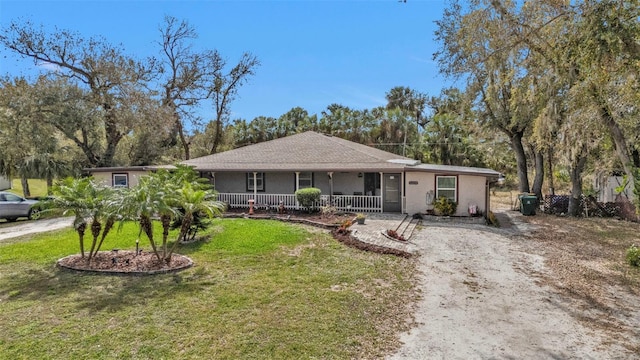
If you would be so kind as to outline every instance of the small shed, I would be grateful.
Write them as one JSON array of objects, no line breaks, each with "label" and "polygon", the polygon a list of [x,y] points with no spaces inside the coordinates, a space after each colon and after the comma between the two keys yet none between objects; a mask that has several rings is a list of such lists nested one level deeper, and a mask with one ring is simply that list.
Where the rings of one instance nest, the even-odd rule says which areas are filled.
[{"label": "small shed", "polygon": [[[602,173],[594,177],[594,188],[597,192],[597,202],[615,202],[618,194],[628,199],[633,199],[633,192],[630,183],[625,183],[624,177],[620,174]],[[619,191],[623,185],[625,185],[622,192]]]}]

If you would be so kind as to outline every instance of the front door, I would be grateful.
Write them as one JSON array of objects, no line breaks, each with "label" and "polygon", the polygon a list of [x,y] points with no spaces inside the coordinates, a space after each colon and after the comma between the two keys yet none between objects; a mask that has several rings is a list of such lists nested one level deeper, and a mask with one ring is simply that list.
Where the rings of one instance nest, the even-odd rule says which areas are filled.
[{"label": "front door", "polygon": [[383,211],[386,212],[401,212],[402,209],[401,204],[401,174],[384,174],[384,178]]}]

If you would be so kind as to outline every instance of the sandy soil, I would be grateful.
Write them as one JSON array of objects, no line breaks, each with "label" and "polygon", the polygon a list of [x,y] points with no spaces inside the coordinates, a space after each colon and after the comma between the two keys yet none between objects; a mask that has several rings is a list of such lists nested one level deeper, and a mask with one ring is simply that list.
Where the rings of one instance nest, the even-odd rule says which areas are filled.
[{"label": "sandy soil", "polygon": [[573,315],[566,298],[539,280],[547,270],[544,257],[531,251],[523,236],[512,236],[520,231],[517,227],[495,231],[485,227],[457,227],[426,226],[411,240],[421,247],[420,269],[423,274],[421,288],[423,297],[416,315],[418,326],[402,336],[403,347],[389,359],[514,359],[526,358],[547,359],[599,359],[632,358],[637,355],[620,345],[606,341],[606,333],[595,327],[588,327]]}]

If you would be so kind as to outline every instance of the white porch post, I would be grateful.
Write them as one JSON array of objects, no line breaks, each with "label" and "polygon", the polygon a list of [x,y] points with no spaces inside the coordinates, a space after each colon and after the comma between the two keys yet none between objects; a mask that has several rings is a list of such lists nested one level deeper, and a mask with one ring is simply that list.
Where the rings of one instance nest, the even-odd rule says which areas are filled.
[{"label": "white porch post", "polygon": [[[300,172],[296,171],[295,174],[295,187],[294,195],[299,189],[299,178]],[[299,203],[297,199],[297,196],[295,196],[296,209],[299,209]]]},{"label": "white porch post", "polygon": [[384,185],[384,179],[383,172],[380,172],[380,186],[381,202],[380,207],[381,205],[381,212],[384,212],[384,194],[385,190]]},{"label": "white porch post", "polygon": [[[253,174],[253,178],[254,196],[254,200],[257,204],[257,172],[254,171]],[[263,180],[264,182],[264,177]]]},{"label": "white porch post", "polygon": [[333,202],[333,172],[327,172],[328,175],[330,188],[329,199],[330,204],[334,203]]}]

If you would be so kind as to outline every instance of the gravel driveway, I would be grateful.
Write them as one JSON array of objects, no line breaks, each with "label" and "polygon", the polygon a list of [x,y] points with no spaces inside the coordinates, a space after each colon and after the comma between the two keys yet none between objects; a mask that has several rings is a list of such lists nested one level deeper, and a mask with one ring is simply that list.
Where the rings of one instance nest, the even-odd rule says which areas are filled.
[{"label": "gravel driveway", "polygon": [[0,241],[11,238],[31,234],[56,230],[72,226],[73,217],[63,217],[59,218],[52,218],[19,222],[14,225],[1,227],[0,229]]},{"label": "gravel driveway", "polygon": [[420,269],[422,273],[422,299],[416,314],[417,327],[401,337],[404,346],[389,359],[516,359],[525,358],[548,359],[615,359],[616,349],[602,347],[599,335],[584,327],[568,314],[562,301],[551,290],[536,284],[535,273],[544,272],[544,258],[528,254],[519,249],[522,237],[510,237],[485,227],[428,225],[417,233],[412,240],[421,248]]}]

